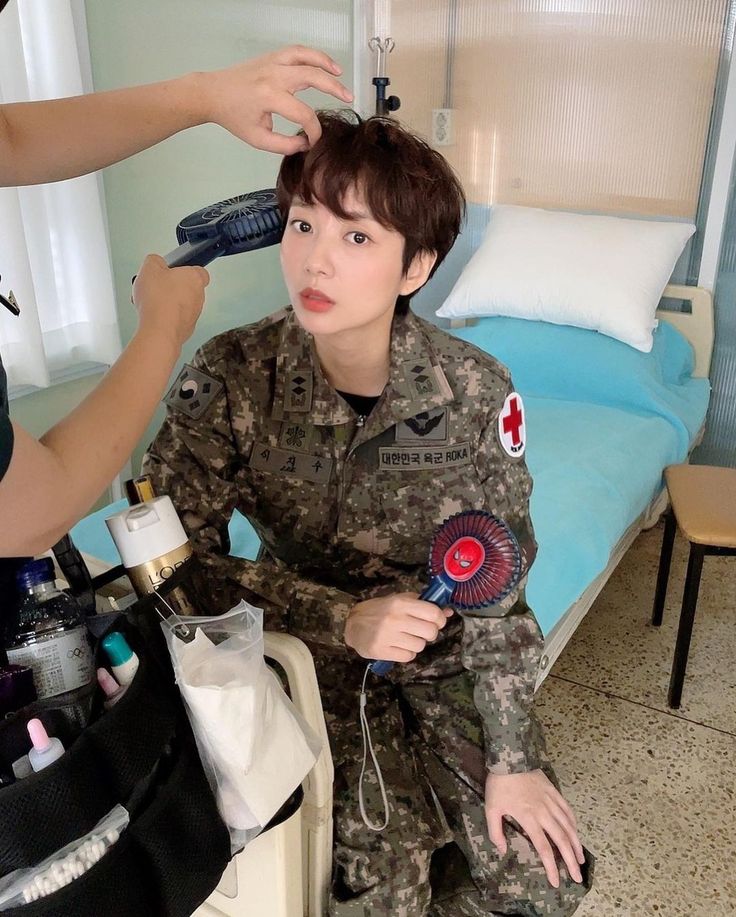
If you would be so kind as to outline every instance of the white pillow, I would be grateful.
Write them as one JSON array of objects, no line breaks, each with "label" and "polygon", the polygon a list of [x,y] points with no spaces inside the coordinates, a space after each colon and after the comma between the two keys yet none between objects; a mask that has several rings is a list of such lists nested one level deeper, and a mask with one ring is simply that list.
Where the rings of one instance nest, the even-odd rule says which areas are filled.
[{"label": "white pillow", "polygon": [[587,215],[507,205],[495,205],[482,243],[470,260],[437,315],[446,318],[486,315],[501,315],[593,329],[619,340],[647,353],[652,349],[652,332],[656,327],[655,310],[680,254],[696,227],[690,223],[627,219],[609,216]]}]

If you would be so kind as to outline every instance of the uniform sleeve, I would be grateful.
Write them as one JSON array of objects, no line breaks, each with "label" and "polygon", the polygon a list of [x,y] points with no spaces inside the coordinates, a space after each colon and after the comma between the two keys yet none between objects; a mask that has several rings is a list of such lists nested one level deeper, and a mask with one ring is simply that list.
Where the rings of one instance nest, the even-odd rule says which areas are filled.
[{"label": "uniform sleeve", "polygon": [[[343,631],[347,615],[358,599],[346,592],[319,584],[296,574],[285,564],[272,558],[254,562],[229,556],[228,524],[235,506],[247,516],[256,502],[243,477],[237,474],[243,459],[237,450],[231,427],[226,386],[197,421],[179,410],[169,408],[163,425],[144,458],[142,471],[152,475],[157,492],[170,496],[207,575],[207,592],[225,611],[241,597],[266,607],[268,627],[279,628],[274,615],[296,635],[306,640],[344,650]],[[214,378],[202,353],[198,353],[192,362],[194,367]]]},{"label": "uniform sleeve", "polygon": [[505,521],[516,535],[522,552],[523,574],[518,587],[500,603],[483,610],[482,614],[464,613],[463,666],[475,675],[474,701],[483,721],[487,769],[490,773],[503,774],[523,772],[535,769],[541,764],[538,730],[531,714],[535,684],[543,645],[541,630],[525,601],[524,590],[528,571],[536,554],[536,544],[528,508],[533,483],[523,457],[511,457],[502,446],[498,431],[500,409],[490,415],[480,438],[476,461],[482,484],[487,509]]}]

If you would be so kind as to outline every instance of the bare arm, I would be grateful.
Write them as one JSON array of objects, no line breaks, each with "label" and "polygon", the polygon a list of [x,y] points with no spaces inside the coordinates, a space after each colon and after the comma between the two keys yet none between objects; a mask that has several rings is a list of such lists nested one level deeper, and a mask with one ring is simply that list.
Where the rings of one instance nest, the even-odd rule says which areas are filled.
[{"label": "bare arm", "polygon": [[326,53],[296,45],[217,72],[191,74],[167,81],[132,88],[48,101],[0,105],[0,186],[24,185],[67,179],[106,167],[192,126],[207,122],[219,123],[237,137],[258,148],[284,154],[303,148],[303,139],[273,133],[272,115],[276,113],[303,127],[311,144],[319,138],[321,128],[312,108],[294,97],[294,92],[313,87],[348,103],[353,95],[335,78],[341,69]]},{"label": "bare arm", "polygon": [[33,555],[48,549],[83,516],[124,464],[141,437],[163,393],[185,341],[191,334],[204,302],[204,288],[210,277],[202,267],[168,268],[160,256],[148,256],[136,280],[134,295],[141,314],[138,330],[119,359],[91,394],[73,411],[38,440],[14,424],[15,443],[11,462],[0,484],[0,556]]}]

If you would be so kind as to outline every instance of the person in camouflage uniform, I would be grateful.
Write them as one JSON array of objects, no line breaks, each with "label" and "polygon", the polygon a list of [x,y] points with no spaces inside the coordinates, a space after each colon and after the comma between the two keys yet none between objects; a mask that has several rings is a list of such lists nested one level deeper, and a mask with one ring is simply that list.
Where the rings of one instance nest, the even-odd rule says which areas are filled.
[{"label": "person in camouflage uniform", "polygon": [[[440,155],[391,121],[322,113],[323,137],[310,153],[285,157],[279,176],[278,195],[287,220],[281,259],[293,306],[255,324],[217,335],[183,370],[167,397],[168,415],[143,464],[161,493],[170,494],[223,610],[241,596],[265,608],[267,628],[285,628],[308,643],[314,657],[334,762],[335,863],[329,915],[565,915],[573,913],[592,882],[592,858],[579,843],[573,814],[559,793],[531,705],[543,638],[523,595],[526,576],[501,603],[458,616],[416,598],[427,583],[427,554],[436,527],[451,514],[483,508],[505,520],[518,538],[527,572],[537,550],[528,511],[532,483],[523,458],[523,405],[505,368],[492,357],[410,313],[407,299],[434,272],[458,233],[464,201],[456,178]],[[372,768],[366,774],[364,819],[358,795],[363,752],[358,702],[367,657],[398,662],[387,678],[370,677],[366,709],[388,799],[389,825],[375,831],[383,808],[381,786]],[[227,527],[234,508],[250,519],[263,544],[257,563],[230,557]]]}]

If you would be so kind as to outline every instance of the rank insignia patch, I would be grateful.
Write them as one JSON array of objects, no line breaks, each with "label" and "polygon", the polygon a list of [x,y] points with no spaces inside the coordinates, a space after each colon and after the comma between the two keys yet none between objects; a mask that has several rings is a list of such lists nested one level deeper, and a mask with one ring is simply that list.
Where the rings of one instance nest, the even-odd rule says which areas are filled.
[{"label": "rank insignia patch", "polygon": [[500,442],[503,449],[507,454],[513,457],[519,457],[524,454],[526,443],[525,414],[522,397],[517,392],[512,392],[506,398],[498,419],[498,433]]},{"label": "rank insignia patch", "polygon": [[222,392],[224,385],[216,379],[185,363],[184,367],[164,398],[164,404],[179,411],[195,420],[200,419],[207,410],[214,399]]},{"label": "rank insignia patch", "polygon": [[304,371],[298,370],[287,373],[285,382],[284,401],[284,407],[286,411],[307,412],[311,410],[313,386],[313,379],[311,369]]},{"label": "rank insignia patch", "polygon": [[447,411],[444,407],[420,413],[396,425],[396,442],[423,442],[427,443],[447,441]]},{"label": "rank insignia patch", "polygon": [[428,361],[407,361],[402,364],[404,375],[412,394],[412,398],[419,399],[440,393],[439,387],[433,365]]}]

